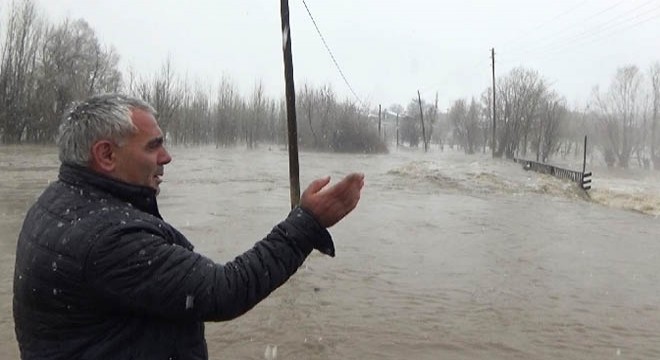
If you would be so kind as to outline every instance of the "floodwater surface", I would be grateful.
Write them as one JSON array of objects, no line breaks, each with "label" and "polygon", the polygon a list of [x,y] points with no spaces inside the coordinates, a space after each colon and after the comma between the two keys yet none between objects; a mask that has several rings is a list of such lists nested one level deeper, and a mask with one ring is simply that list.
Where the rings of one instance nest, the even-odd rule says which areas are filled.
[{"label": "floodwater surface", "polygon": [[[302,153],[300,159],[302,188],[315,178],[330,174],[335,181],[353,170],[366,173],[366,184],[359,207],[348,217],[331,229],[337,251],[335,259],[314,252],[291,280],[241,318],[225,323],[208,323],[206,335],[211,359],[604,359],[609,358],[660,359],[660,236],[658,178],[653,174],[632,179],[594,171],[594,190],[589,198],[571,183],[522,170],[517,164],[484,156],[436,150],[429,153],[401,150],[385,155]],[[174,160],[166,169],[159,202],[162,215],[186,235],[200,252],[222,264],[249,248],[287,215],[289,208],[288,155],[278,147],[256,149],[172,148]],[[0,147],[0,347],[0,359],[18,358],[11,309],[15,243],[26,210],[49,182],[56,179],[58,166],[54,147]]]}]

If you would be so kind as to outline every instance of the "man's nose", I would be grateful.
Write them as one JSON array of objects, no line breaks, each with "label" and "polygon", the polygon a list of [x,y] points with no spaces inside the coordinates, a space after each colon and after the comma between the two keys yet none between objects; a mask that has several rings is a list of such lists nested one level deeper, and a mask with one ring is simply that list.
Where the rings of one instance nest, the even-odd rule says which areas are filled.
[{"label": "man's nose", "polygon": [[163,147],[162,150],[161,155],[160,153],[158,164],[160,165],[164,165],[169,163],[172,161],[172,157],[171,156],[165,147]]}]

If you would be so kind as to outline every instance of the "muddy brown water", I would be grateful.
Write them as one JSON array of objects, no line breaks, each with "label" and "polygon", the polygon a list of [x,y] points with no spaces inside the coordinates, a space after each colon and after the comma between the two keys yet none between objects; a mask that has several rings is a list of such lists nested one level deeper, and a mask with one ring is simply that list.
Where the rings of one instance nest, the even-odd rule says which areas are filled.
[{"label": "muddy brown water", "polygon": [[[360,205],[352,215],[331,229],[338,253],[333,259],[314,252],[291,280],[241,318],[228,322],[207,324],[207,340],[211,359],[604,359],[609,358],[660,359],[660,222],[656,216],[601,205],[582,198],[564,182],[526,173],[513,164],[466,157],[460,154],[395,151],[387,155],[301,154],[301,183],[328,174],[336,178],[354,170],[366,173],[366,184]],[[284,150],[265,146],[258,150],[198,148],[172,148],[174,162],[166,168],[159,202],[162,214],[195,244],[198,251],[222,263],[247,249],[285,216],[289,208],[288,157]],[[18,358],[11,308],[15,243],[25,211],[57,173],[57,159],[53,147],[0,147],[0,350],[0,359]]]}]

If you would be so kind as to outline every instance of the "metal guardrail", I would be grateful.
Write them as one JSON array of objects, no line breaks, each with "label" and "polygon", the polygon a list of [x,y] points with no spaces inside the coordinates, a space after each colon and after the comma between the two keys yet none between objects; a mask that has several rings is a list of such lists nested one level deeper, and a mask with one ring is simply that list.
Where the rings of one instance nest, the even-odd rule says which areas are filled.
[{"label": "metal guardrail", "polygon": [[582,189],[587,190],[591,189],[591,172],[582,172],[566,169],[551,165],[523,159],[514,158],[514,162],[521,163],[525,170],[532,170],[541,173],[551,175],[556,177],[570,180],[579,184]]}]

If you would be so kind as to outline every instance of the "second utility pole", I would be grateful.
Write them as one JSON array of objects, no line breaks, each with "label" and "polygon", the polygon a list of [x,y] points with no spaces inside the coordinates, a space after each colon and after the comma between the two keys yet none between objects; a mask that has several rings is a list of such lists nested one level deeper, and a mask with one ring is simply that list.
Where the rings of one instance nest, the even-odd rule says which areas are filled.
[{"label": "second utility pole", "polygon": [[492,110],[493,114],[492,135],[492,140],[491,144],[492,152],[492,157],[495,158],[496,138],[496,98],[495,75],[495,55],[494,48],[491,49],[492,67]]}]

